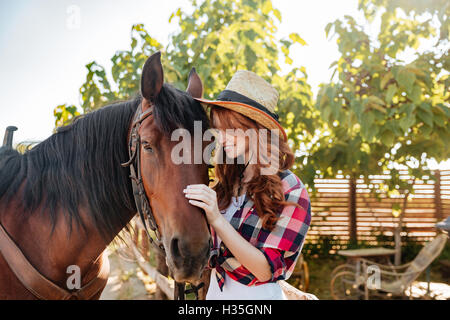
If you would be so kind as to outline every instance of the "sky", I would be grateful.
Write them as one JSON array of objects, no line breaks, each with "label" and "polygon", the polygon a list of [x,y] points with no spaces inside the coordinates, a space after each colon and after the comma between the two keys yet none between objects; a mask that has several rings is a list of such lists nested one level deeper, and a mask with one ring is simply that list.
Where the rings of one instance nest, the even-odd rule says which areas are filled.
[{"label": "sky", "polygon": [[[50,136],[54,127],[53,109],[58,105],[66,103],[80,105],[79,89],[86,76],[86,64],[94,60],[107,70],[111,68],[111,58],[117,50],[127,50],[130,45],[131,25],[142,22],[150,34],[165,46],[168,42],[170,34],[177,31],[178,25],[168,22],[171,13],[180,7],[188,11],[192,8],[190,0],[168,0],[164,1],[144,0],[97,0],[93,1],[81,0],[18,0],[12,1],[0,0],[0,138],[7,126],[14,125],[19,128],[14,137],[14,143],[22,141],[40,141]],[[324,31],[326,24],[346,15],[351,15],[361,21],[361,13],[357,11],[357,0],[319,0],[315,1],[297,0],[273,0],[273,6],[281,11],[282,22],[278,27],[278,35],[285,38],[292,32],[297,32],[307,42],[306,46],[295,45],[291,50],[291,56],[296,66],[305,66],[308,76],[308,82],[312,86],[313,94],[317,93],[320,83],[329,81],[331,76],[329,65],[340,57],[335,38],[327,39]]]}]

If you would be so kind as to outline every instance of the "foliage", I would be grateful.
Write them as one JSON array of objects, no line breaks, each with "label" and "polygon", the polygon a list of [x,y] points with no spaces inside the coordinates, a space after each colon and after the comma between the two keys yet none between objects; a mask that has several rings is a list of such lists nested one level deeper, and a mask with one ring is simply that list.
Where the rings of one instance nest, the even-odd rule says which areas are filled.
[{"label": "foliage", "polygon": [[[193,0],[193,13],[187,13],[178,8],[169,18],[169,23],[177,23],[181,29],[171,35],[168,46],[164,47],[146,31],[142,24],[133,25],[131,32],[131,46],[130,50],[118,51],[112,58],[111,80],[103,67],[94,61],[86,65],[88,71],[85,83],[80,88],[82,112],[87,112],[117,100],[128,99],[139,91],[141,69],[146,58],[159,49],[162,53],[165,81],[184,91],[190,69],[195,67],[203,82],[205,90],[204,95],[209,98],[214,98],[226,85],[237,70],[242,69],[253,71],[274,85],[280,93],[278,109],[282,126],[286,128],[291,147],[295,150],[300,149],[300,142],[306,142],[312,139],[317,124],[318,112],[313,108],[311,87],[307,84],[307,75],[304,67],[294,66],[289,54],[290,47],[295,44],[306,45],[305,41],[296,33],[291,33],[287,39],[276,38],[277,24],[281,22],[281,13],[273,7],[271,1],[244,0],[240,1],[224,0],[211,0],[197,1]],[[55,109],[56,126],[60,126],[73,118],[78,112],[76,107],[62,105]],[[280,59],[294,67],[286,74],[282,75],[279,63]],[[294,170],[300,171],[302,166],[296,166]]]},{"label": "foliage", "polygon": [[[337,174],[367,179],[369,174],[379,174],[389,168],[391,177],[387,184],[380,185],[381,189],[391,195],[410,190],[412,185],[403,179],[393,163],[407,166],[411,175],[419,178],[427,172],[423,165],[432,157],[439,161],[449,158],[450,125],[449,96],[449,43],[448,38],[450,5],[444,0],[435,0],[425,3],[419,0],[359,0],[359,8],[369,24],[381,21],[378,33],[373,38],[354,17],[346,16],[327,25],[325,31],[330,38],[335,35],[341,57],[329,67],[334,69],[330,83],[322,84],[314,105],[305,67],[296,65],[289,56],[292,45],[307,45],[295,31],[284,40],[276,37],[277,27],[282,20],[280,12],[273,7],[271,0],[204,0],[200,1],[192,0],[192,10],[186,12],[177,8],[168,19],[179,26],[179,30],[170,36],[169,43],[165,46],[152,37],[142,24],[133,25],[131,31],[131,44],[128,50],[117,51],[112,58],[113,68],[108,71],[94,61],[87,64],[87,77],[80,89],[81,99],[80,107],[62,105],[55,108],[56,126],[63,125],[78,115],[118,100],[126,100],[139,91],[141,68],[146,58],[157,50],[162,51],[165,80],[180,89],[185,89],[189,72],[194,66],[204,82],[206,98],[214,98],[226,85],[234,73],[240,69],[250,70],[260,75],[274,85],[280,93],[278,108],[281,123],[287,132],[292,149],[297,151],[296,163],[293,169],[309,187],[314,188],[314,180],[320,170],[321,177],[333,177]],[[432,41],[433,45],[424,51],[416,52],[413,61],[403,62],[404,53],[417,50],[423,41]],[[285,74],[280,71],[280,60],[293,67]]]},{"label": "foliage", "polygon": [[[326,131],[317,141],[318,147],[308,159],[308,166],[319,168],[325,177],[335,176],[340,169],[344,175],[356,177],[377,174],[389,169],[392,177],[382,188],[390,194],[399,194],[398,190],[411,189],[412,185],[400,179],[399,171],[393,167],[393,163],[406,166],[412,176],[419,177],[428,173],[424,166],[426,159],[435,158],[438,162],[449,158],[450,125],[449,84],[448,18],[450,7],[447,1],[435,1],[420,4],[420,1],[382,0],[360,0],[359,7],[369,24],[380,16],[381,24],[377,37],[371,37],[353,17],[347,16],[326,25],[327,37],[334,31],[341,57],[331,65],[338,79],[322,85],[315,104],[326,124]],[[436,42],[433,46],[422,52],[416,51],[424,40]],[[413,61],[407,63],[402,60],[404,53],[416,50]],[[436,20],[440,22],[440,36],[436,38],[437,32]]]},{"label": "foliage", "polygon": [[54,115],[56,119],[56,123],[55,121],[56,126],[62,126],[68,123],[73,120],[76,116],[80,115],[80,114],[77,109],[76,106],[70,105],[72,106],[68,106],[65,104],[57,106],[54,110]]}]

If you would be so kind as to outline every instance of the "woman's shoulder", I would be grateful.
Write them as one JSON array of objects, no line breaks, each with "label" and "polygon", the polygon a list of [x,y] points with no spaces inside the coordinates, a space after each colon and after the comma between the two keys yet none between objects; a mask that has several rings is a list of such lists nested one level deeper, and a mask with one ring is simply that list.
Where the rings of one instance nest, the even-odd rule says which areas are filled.
[{"label": "woman's shoulder", "polygon": [[306,188],[305,186],[299,177],[294,173],[291,170],[287,169],[288,170],[281,171],[278,173],[281,179],[282,186],[284,194],[286,194],[295,190],[303,190],[303,188],[306,192]]},{"label": "woman's shoulder", "polygon": [[289,170],[285,170],[279,173],[282,182],[285,201],[298,203],[303,209],[303,210],[296,208],[295,209],[291,206],[286,207],[281,211],[281,216],[289,216],[290,220],[294,220],[301,221],[309,226],[311,217],[311,204],[309,195],[307,189],[300,178],[296,174]]}]

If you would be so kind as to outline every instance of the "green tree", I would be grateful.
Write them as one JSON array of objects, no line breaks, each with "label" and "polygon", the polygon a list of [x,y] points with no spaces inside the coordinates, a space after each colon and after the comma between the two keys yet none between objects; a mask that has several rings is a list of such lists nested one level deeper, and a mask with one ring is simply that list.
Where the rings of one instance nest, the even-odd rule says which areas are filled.
[{"label": "green tree", "polygon": [[[439,161],[448,159],[450,135],[449,82],[448,19],[450,7],[448,1],[438,0],[422,4],[418,1],[374,0],[360,0],[359,4],[368,24],[373,23],[378,16],[382,24],[375,37],[371,37],[353,17],[346,16],[331,23],[326,26],[327,37],[334,30],[341,57],[329,67],[334,69],[331,82],[321,86],[315,105],[325,123],[326,133],[318,138],[316,146],[308,160],[310,166],[319,168],[324,176],[334,176],[340,171],[354,182],[361,174],[367,181],[368,175],[389,170],[392,177],[387,184],[381,186],[389,195],[403,193],[407,195],[412,192],[412,184],[400,179],[399,171],[394,167],[394,163],[408,168],[410,175],[419,179],[430,171],[425,168],[426,160],[433,158]],[[434,41],[434,45],[422,51],[416,51],[423,40]],[[415,49],[413,60],[407,63],[402,60],[404,53]],[[338,78],[333,80],[336,73]]]}]

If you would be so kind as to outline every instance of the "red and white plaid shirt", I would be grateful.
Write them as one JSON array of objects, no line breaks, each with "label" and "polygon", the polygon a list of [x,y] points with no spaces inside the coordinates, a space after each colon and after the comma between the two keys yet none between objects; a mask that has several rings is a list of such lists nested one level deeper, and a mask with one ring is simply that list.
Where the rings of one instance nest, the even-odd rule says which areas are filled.
[{"label": "red and white plaid shirt", "polygon": [[280,173],[285,200],[298,203],[302,208],[298,208],[292,205],[284,206],[280,213],[280,218],[272,231],[262,228],[262,222],[257,213],[253,202],[246,194],[243,207],[235,212],[230,223],[247,241],[263,252],[271,268],[272,278],[264,282],[260,281],[237,260],[223,242],[218,245],[217,235],[211,226],[211,231],[213,243],[208,266],[216,269],[216,277],[221,291],[225,283],[225,274],[237,281],[248,286],[288,279],[292,273],[302,248],[311,220],[311,204],[306,188],[300,179],[290,170],[286,170]]}]

